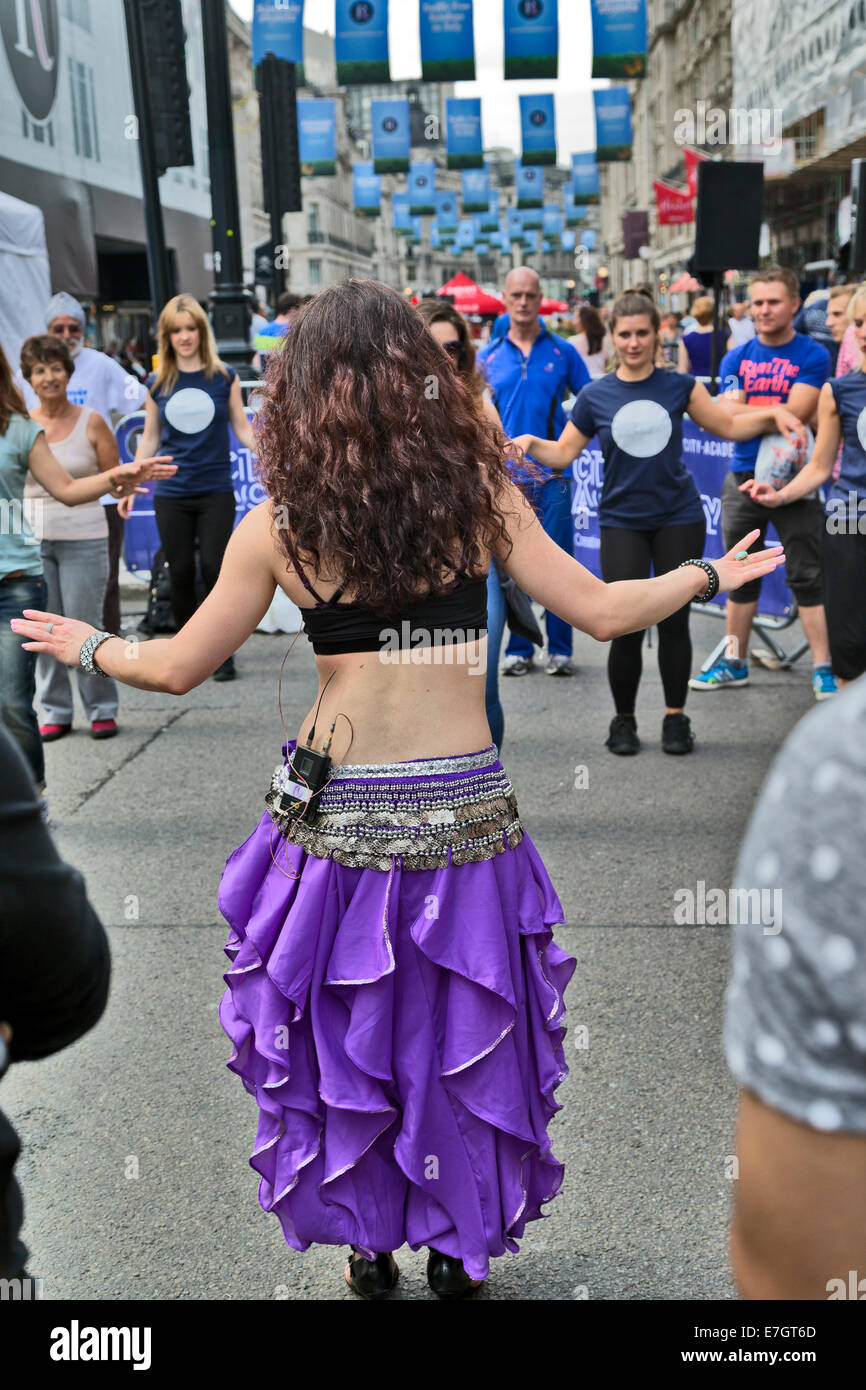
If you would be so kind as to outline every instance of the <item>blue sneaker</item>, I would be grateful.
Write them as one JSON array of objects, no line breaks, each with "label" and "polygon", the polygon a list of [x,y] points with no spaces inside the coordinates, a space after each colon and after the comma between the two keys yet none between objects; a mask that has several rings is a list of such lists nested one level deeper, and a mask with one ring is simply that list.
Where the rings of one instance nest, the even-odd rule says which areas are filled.
[{"label": "blue sneaker", "polygon": [[812,687],[816,701],[821,701],[829,698],[838,692],[837,682],[830,666],[823,665],[814,668],[812,679]]},{"label": "blue sneaker", "polygon": [[723,657],[718,660],[712,667],[689,680],[689,685],[691,689],[703,691],[719,689],[724,687],[736,688],[749,684],[749,669],[747,663],[740,667],[734,667],[729,660]]}]

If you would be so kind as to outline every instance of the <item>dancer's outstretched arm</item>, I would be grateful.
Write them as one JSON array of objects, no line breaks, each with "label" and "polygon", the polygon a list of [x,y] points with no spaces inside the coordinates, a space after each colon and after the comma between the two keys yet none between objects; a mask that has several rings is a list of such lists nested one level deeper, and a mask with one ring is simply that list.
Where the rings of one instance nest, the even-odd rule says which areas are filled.
[{"label": "dancer's outstretched arm", "polygon": [[[709,579],[704,570],[693,565],[647,580],[620,581],[606,585],[547,536],[523,493],[510,481],[499,498],[499,504],[505,514],[513,547],[509,556],[504,541],[496,549],[497,557],[521,589],[572,626],[602,641],[652,626],[707,591]],[[761,532],[753,530],[723,558],[710,560],[719,575],[719,592],[734,590],[748,581],[770,573],[785,559],[781,545],[758,552],[743,561],[732,558],[737,551],[746,551]]]},{"label": "dancer's outstretched arm", "polygon": [[[117,636],[99,645],[94,662],[108,675],[135,688],[182,695],[204,682],[254,632],[273,600],[276,586],[275,549],[270,529],[271,507],[263,502],[246,515],[230,537],[216,585],[184,627],[173,637],[142,642]],[[13,630],[29,640],[21,644],[28,650],[50,654],[67,666],[77,666],[82,642],[97,629],[72,617],[26,609],[24,618],[12,621]],[[54,624],[50,633],[46,631],[45,623]]]}]

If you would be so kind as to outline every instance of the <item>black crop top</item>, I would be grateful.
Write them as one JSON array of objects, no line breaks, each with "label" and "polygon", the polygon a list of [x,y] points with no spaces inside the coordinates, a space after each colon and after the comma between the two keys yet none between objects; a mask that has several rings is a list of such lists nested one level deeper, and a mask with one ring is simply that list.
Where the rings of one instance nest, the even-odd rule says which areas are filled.
[{"label": "black crop top", "polygon": [[434,645],[478,640],[487,630],[487,576],[472,581],[462,572],[451,588],[443,595],[428,595],[399,614],[380,617],[354,603],[339,604],[335,601],[346,586],[341,586],[328,602],[321,599],[298,566],[296,572],[304,585],[316,600],[316,608],[301,608],[305,631],[316,655],[323,655],[429,647]]}]

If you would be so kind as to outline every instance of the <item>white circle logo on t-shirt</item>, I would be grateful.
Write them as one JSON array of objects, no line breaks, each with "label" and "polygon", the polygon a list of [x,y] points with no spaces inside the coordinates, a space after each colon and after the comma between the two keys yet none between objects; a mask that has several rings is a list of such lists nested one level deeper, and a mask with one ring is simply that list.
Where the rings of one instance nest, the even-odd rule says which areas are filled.
[{"label": "white circle logo on t-shirt", "polygon": [[172,395],[167,402],[165,410],[165,418],[172,427],[182,433],[195,434],[207,428],[215,417],[215,405],[212,397],[201,388],[182,388]]},{"label": "white circle logo on t-shirt", "polygon": [[611,421],[611,432],[615,443],[623,451],[637,458],[649,458],[661,453],[671,438],[673,427],[669,413],[657,402],[647,399],[633,400],[619,409]]},{"label": "white circle logo on t-shirt", "polygon": [[866,407],[858,414],[857,425],[857,434],[861,447],[866,451]]}]

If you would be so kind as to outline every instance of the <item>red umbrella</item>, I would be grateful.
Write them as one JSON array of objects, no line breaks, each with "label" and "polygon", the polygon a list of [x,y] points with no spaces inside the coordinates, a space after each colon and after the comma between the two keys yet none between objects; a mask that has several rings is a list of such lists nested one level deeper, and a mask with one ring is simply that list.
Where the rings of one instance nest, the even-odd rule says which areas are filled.
[{"label": "red umbrella", "polygon": [[463,272],[459,272],[436,293],[451,296],[458,311],[462,314],[498,314],[504,311],[505,305],[499,298],[486,292]]},{"label": "red umbrella", "polygon": [[539,312],[541,316],[566,313],[568,312],[568,304],[562,301],[554,299],[543,298],[541,304]]}]

